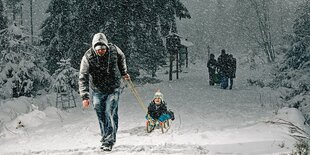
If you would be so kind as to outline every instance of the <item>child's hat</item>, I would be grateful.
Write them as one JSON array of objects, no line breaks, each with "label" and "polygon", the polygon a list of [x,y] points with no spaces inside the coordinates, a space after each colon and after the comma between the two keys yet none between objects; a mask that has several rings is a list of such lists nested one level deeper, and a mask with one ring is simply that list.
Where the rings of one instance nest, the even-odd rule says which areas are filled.
[{"label": "child's hat", "polygon": [[159,91],[161,90],[157,90],[157,91],[154,95],[154,99],[157,98],[161,98],[159,99],[163,100],[163,94]]}]

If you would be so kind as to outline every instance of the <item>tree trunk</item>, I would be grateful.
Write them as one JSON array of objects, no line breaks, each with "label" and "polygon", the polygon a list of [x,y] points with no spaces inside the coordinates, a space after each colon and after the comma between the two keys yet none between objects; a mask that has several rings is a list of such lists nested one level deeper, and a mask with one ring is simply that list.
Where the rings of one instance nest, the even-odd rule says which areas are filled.
[{"label": "tree trunk", "polygon": [[175,56],[176,56],[176,79],[179,79],[179,50],[177,50],[177,52]]},{"label": "tree trunk", "polygon": [[169,80],[172,80],[172,76],[173,66],[173,55],[171,51],[170,56],[170,60],[169,73]]},{"label": "tree trunk", "polygon": [[32,0],[30,0],[30,17],[31,31],[31,42],[33,45],[33,5]]},{"label": "tree trunk", "polygon": [[21,3],[20,6],[20,25],[23,25],[23,3]]},{"label": "tree trunk", "polygon": [[271,36],[270,17],[269,8],[267,5],[267,1],[265,0],[260,1],[261,3],[260,5],[256,0],[252,0],[250,1],[255,10],[257,17],[259,30],[260,32],[260,37],[259,44],[263,49],[267,57],[268,62],[274,62],[275,58],[275,55],[272,40]]}]

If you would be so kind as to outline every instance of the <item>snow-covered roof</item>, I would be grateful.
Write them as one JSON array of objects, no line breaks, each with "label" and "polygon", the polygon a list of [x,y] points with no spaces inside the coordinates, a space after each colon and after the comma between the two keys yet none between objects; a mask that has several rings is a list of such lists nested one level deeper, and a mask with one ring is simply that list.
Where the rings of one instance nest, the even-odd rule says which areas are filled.
[{"label": "snow-covered roof", "polygon": [[186,39],[185,38],[181,38],[181,45],[188,47],[195,45],[194,44]]},{"label": "snow-covered roof", "polygon": [[182,35],[175,33],[171,33],[171,32],[166,36],[164,37],[168,38],[167,37],[175,35],[181,38],[183,38],[183,36],[180,36]]},{"label": "snow-covered roof", "polygon": [[195,45],[193,43],[189,41],[181,35],[176,33],[169,33],[166,37],[166,38],[170,36],[174,36],[174,35],[179,37],[181,41],[181,45],[186,46],[184,47],[189,47]]}]

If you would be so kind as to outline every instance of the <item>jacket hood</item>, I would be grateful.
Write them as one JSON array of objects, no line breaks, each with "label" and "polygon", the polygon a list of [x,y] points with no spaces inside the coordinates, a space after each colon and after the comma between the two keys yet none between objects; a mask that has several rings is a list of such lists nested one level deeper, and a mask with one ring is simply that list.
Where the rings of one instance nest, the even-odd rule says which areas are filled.
[{"label": "jacket hood", "polygon": [[92,48],[95,49],[95,45],[99,43],[103,43],[105,45],[109,48],[108,43],[108,41],[105,35],[105,34],[102,33],[98,33],[94,35],[92,42]]}]

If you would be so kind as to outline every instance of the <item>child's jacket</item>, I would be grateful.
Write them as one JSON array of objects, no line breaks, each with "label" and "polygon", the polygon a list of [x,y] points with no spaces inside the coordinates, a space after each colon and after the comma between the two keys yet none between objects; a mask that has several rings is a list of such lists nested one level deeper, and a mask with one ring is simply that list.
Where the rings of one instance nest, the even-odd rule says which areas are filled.
[{"label": "child's jacket", "polygon": [[156,105],[154,101],[153,101],[149,104],[148,109],[148,114],[154,119],[159,119],[159,118],[162,114],[166,114],[168,113],[166,104],[163,100],[160,105]]}]

